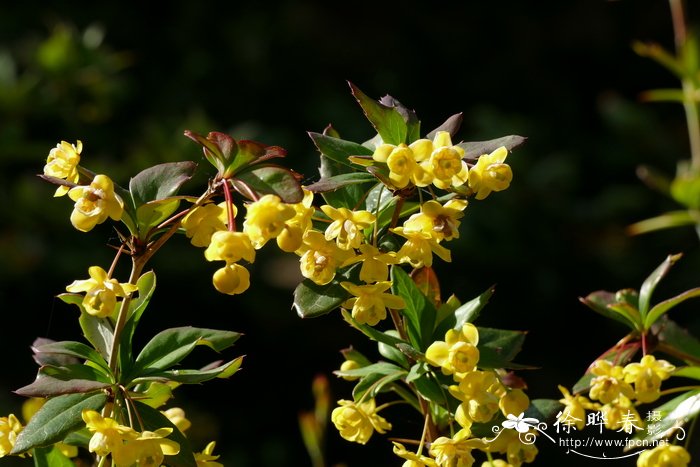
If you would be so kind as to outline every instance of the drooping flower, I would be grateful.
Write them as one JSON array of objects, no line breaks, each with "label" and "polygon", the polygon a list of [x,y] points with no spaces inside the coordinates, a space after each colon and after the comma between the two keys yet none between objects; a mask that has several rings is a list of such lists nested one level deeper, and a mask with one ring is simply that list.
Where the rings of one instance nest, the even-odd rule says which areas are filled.
[{"label": "drooping flower", "polygon": [[319,285],[324,285],[330,283],[335,276],[336,269],[350,257],[353,256],[353,252],[339,248],[335,242],[326,240],[323,234],[314,230],[308,230],[304,236],[304,243],[297,253],[301,254],[300,263],[300,267],[302,275]]},{"label": "drooping flower", "polygon": [[402,227],[397,227],[391,230],[391,231],[407,239],[402,246],[397,253],[397,258],[400,263],[408,263],[415,268],[419,268],[424,266],[428,267],[432,266],[433,258],[433,252],[446,262],[451,262],[451,254],[449,250],[441,246],[430,233],[420,231],[408,230]]},{"label": "drooping flower", "polygon": [[479,351],[477,348],[479,337],[477,327],[470,323],[465,323],[460,330],[456,330],[452,329],[448,330],[445,336],[445,341],[436,341],[431,344],[426,351],[426,360],[432,365],[440,367],[443,373],[448,375],[456,373],[463,374],[474,370],[479,359]]},{"label": "drooping flower", "polygon": [[389,265],[397,263],[396,253],[391,251],[386,253],[382,252],[375,246],[368,244],[362,244],[359,246],[360,254],[352,257],[345,262],[342,266],[347,266],[358,262],[362,262],[360,273],[360,279],[366,283],[382,282],[387,280],[389,273]]},{"label": "drooping flower", "polygon": [[352,316],[358,323],[363,324],[375,325],[380,321],[386,318],[386,312],[387,308],[396,309],[401,309],[405,308],[406,304],[403,298],[384,292],[391,287],[391,282],[386,281],[368,285],[356,285],[350,282],[341,282],[342,287],[354,296],[346,301],[343,305],[343,307],[352,309]]},{"label": "drooping flower", "polygon": [[247,210],[243,227],[244,232],[248,234],[253,245],[256,249],[260,249],[269,240],[276,237],[281,233],[285,226],[287,221],[293,218],[296,213],[295,209],[290,205],[282,202],[280,198],[275,195],[269,194],[252,203],[246,205]]},{"label": "drooping flower", "polygon": [[663,444],[654,448],[643,451],[639,456],[637,462],[637,467],[687,467],[691,459],[690,455],[685,448],[681,446],[668,444]]},{"label": "drooping flower", "polygon": [[116,466],[130,466],[136,464],[140,467],[160,467],[164,459],[164,455],[175,455],[179,453],[180,449],[179,443],[166,438],[173,430],[171,427],[157,429],[154,431],[145,431],[141,432],[134,438],[124,439],[125,442],[112,451],[112,457]]},{"label": "drooping flower", "polygon": [[80,231],[86,232],[92,229],[96,225],[105,221],[108,217],[114,220],[120,220],[122,216],[124,208],[123,200],[114,192],[114,185],[111,179],[105,175],[96,175],[89,186],[77,186],[72,188],[68,191],[68,195],[75,203],[70,219],[74,227]]},{"label": "drooping flower", "polygon": [[470,434],[468,430],[463,429],[458,432],[451,438],[443,436],[436,439],[430,444],[429,452],[434,458],[437,465],[441,467],[472,467],[474,460],[471,451],[482,446],[482,442],[479,439],[469,438]]},{"label": "drooping flower", "polygon": [[229,265],[237,262],[243,259],[250,263],[254,262],[256,253],[250,238],[245,232],[238,232],[226,230],[219,230],[212,235],[210,243],[204,253],[205,257],[208,261],[224,261]]},{"label": "drooping flower", "polygon": [[250,273],[246,268],[236,263],[230,263],[216,271],[213,276],[213,284],[217,291],[225,294],[232,295],[240,294],[246,291],[250,286]]},{"label": "drooping flower", "polygon": [[[225,202],[217,204],[212,203],[197,207],[188,213],[183,219],[182,226],[185,230],[186,237],[191,238],[192,245],[199,247],[206,247],[210,244],[212,235],[216,232],[225,230],[227,223],[227,207]],[[232,205],[233,214],[235,217],[237,209],[235,205]]]},{"label": "drooping flower", "polygon": [[0,458],[1,458],[9,454],[12,450],[16,441],[17,437],[24,427],[13,413],[6,417],[0,417]]},{"label": "drooping flower", "polygon": [[436,461],[429,457],[409,451],[402,444],[392,440],[393,446],[393,452],[399,457],[405,460],[401,467],[437,467]]},{"label": "drooping flower", "polygon": [[624,379],[623,367],[616,365],[612,365],[608,360],[597,360],[590,366],[590,372],[596,376],[591,381],[591,385],[589,397],[594,400],[598,400],[604,404],[612,403],[621,395],[631,399],[635,394],[631,386]]},{"label": "drooping flower", "polygon": [[459,199],[451,199],[443,207],[438,201],[430,200],[422,204],[420,213],[414,214],[405,221],[403,226],[405,230],[419,231],[428,233],[437,241],[459,238],[459,227],[460,223],[459,219],[464,216],[463,212],[468,203],[467,200]]},{"label": "drooping flower", "polygon": [[529,406],[530,402],[529,398],[522,389],[508,389],[505,394],[500,397],[499,403],[499,407],[503,415],[507,416],[517,414],[521,414],[525,412]]},{"label": "drooping flower", "polygon": [[138,438],[138,433],[130,427],[121,425],[113,419],[104,417],[96,411],[92,410],[84,409],[81,415],[89,431],[93,433],[88,446],[90,452],[93,452],[100,456],[105,456],[121,449],[125,441]]},{"label": "drooping flower", "polygon": [[631,363],[625,366],[623,370],[625,383],[634,383],[635,396],[639,402],[647,403],[657,400],[660,396],[660,390],[661,382],[669,378],[676,367],[664,360],[658,360],[652,355],[646,355],[641,358],[640,363]]},{"label": "drooping flower", "polygon": [[512,171],[509,165],[504,163],[508,153],[507,149],[502,146],[489,154],[480,156],[476,164],[469,172],[468,182],[469,186],[476,194],[476,199],[481,200],[485,198],[493,191],[501,191],[506,189],[510,185],[513,176]]},{"label": "drooping flower", "polygon": [[[80,154],[82,150],[82,142],[78,139],[76,145],[63,141],[50,151],[46,164],[43,170],[44,175],[66,180],[68,182],[77,184],[80,177],[77,168],[80,161]],[[69,186],[59,186],[53,196],[64,196],[69,190]]]},{"label": "drooping flower", "polygon": [[111,315],[114,311],[116,306],[118,297],[124,298],[129,294],[137,290],[137,285],[128,283],[120,283],[115,279],[109,278],[106,271],[98,266],[91,266],[88,271],[91,279],[81,280],[77,280],[67,286],[66,290],[73,293],[86,292],[82,302],[83,307],[88,314],[100,318],[104,318]]},{"label": "drooping flower", "polygon": [[336,239],[337,246],[344,250],[348,250],[352,248],[359,248],[364,238],[363,230],[371,225],[375,220],[375,216],[366,210],[354,211],[342,207],[337,209],[329,205],[325,205],[320,208],[332,221],[325,231],[325,236],[326,240]]},{"label": "drooping flower", "polygon": [[276,238],[278,246],[282,251],[289,252],[294,252],[302,246],[304,233],[312,228],[312,217],[315,211],[312,205],[314,194],[307,190],[303,190],[304,196],[303,201],[291,205],[295,211],[295,216],[285,222],[285,225],[282,231]]},{"label": "drooping flower", "polygon": [[368,442],[375,430],[382,434],[391,429],[391,424],[382,417],[378,415],[374,398],[365,402],[357,403],[353,401],[343,400],[338,401],[339,406],[334,409],[331,414],[331,419],[342,437],[347,440],[361,444],[365,444]]},{"label": "drooping flower", "polygon": [[179,431],[183,433],[191,427],[191,422],[186,417],[186,415],[183,409],[179,407],[173,407],[161,412],[168,418],[171,423],[177,427]]},{"label": "drooping flower", "polygon": [[212,455],[216,444],[213,440],[207,444],[204,450],[200,453],[196,453],[194,454],[197,467],[225,467],[220,463],[215,461],[221,456],[217,455]]}]

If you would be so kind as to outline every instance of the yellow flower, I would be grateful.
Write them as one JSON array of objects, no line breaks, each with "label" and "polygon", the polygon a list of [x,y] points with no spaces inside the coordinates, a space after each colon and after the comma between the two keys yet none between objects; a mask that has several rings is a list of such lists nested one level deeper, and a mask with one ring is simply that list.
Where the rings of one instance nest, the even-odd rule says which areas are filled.
[{"label": "yellow flower", "polygon": [[197,464],[197,467],[225,467],[220,463],[215,461],[221,456],[217,455],[212,455],[216,444],[213,440],[212,442],[208,443],[204,450],[200,453],[195,453],[195,460]]},{"label": "yellow flower", "polygon": [[226,261],[227,265],[235,263],[243,259],[250,263],[254,262],[256,253],[250,238],[245,232],[237,232],[226,230],[221,230],[214,233],[211,237],[211,241],[204,253],[205,257],[208,261],[218,261],[216,260]]},{"label": "yellow flower", "polygon": [[387,280],[389,273],[388,265],[397,263],[396,252],[390,252],[383,253],[377,248],[369,244],[363,244],[359,246],[361,254],[354,256],[343,263],[342,267],[358,262],[362,262],[360,273],[360,279],[366,283],[370,283],[379,282]]},{"label": "yellow flower", "polygon": [[[360,364],[356,361],[352,360],[345,360],[340,367],[340,371],[346,371],[361,368]],[[344,380],[351,381],[357,380],[361,377],[357,376],[341,376]]]},{"label": "yellow flower", "polygon": [[191,427],[191,423],[186,417],[186,415],[183,409],[178,407],[173,407],[161,412],[169,419],[171,423],[177,427],[180,432],[184,433],[187,429]]},{"label": "yellow flower", "polygon": [[164,455],[175,455],[179,453],[180,449],[179,443],[166,438],[173,431],[170,427],[157,429],[155,432],[149,431],[138,432],[136,437],[127,439],[125,443],[119,445],[112,452],[112,457],[116,466],[130,466],[136,464],[140,467],[160,467],[164,459]]},{"label": "yellow flower", "polygon": [[129,294],[137,290],[137,286],[133,284],[119,282],[115,279],[109,278],[106,271],[98,266],[91,266],[88,271],[91,279],[81,280],[77,280],[67,286],[66,290],[73,293],[80,292],[87,292],[82,302],[83,307],[88,314],[100,318],[104,318],[110,316],[114,312],[117,301],[117,297],[125,297]]},{"label": "yellow flower", "polygon": [[352,401],[344,400],[338,401],[339,406],[332,410],[331,419],[343,438],[349,441],[356,442],[360,444],[366,444],[373,434],[374,430],[382,434],[391,429],[391,424],[378,415],[374,398],[359,404]]},{"label": "yellow flower", "polygon": [[448,330],[445,336],[445,341],[436,341],[431,344],[426,351],[426,360],[432,365],[441,367],[443,373],[447,375],[456,373],[462,375],[475,369],[479,359],[479,351],[477,348],[479,337],[477,327],[470,323],[465,323],[459,331],[452,329]]},{"label": "yellow flower", "polygon": [[394,446],[393,451],[398,457],[407,460],[402,465],[402,467],[438,467],[434,460],[429,457],[409,451],[400,443],[393,441],[392,442]]},{"label": "yellow flower", "polygon": [[0,458],[8,455],[12,450],[16,441],[17,437],[22,430],[24,428],[15,415],[11,414],[7,417],[0,417]]},{"label": "yellow flower", "polygon": [[[80,161],[80,154],[82,150],[82,143],[79,139],[76,145],[63,141],[50,151],[46,164],[43,170],[45,175],[62,179],[75,184],[79,183],[79,174],[77,168]],[[69,190],[69,186],[59,186],[53,196],[64,196]]]},{"label": "yellow flower", "polygon": [[406,304],[403,298],[384,292],[391,287],[391,282],[385,281],[369,285],[358,285],[348,282],[341,282],[342,287],[354,296],[346,301],[343,305],[343,307],[352,309],[352,316],[359,324],[367,324],[374,326],[380,321],[386,318],[386,308],[399,309],[405,308]]},{"label": "yellow flower", "polygon": [[643,451],[639,456],[637,462],[637,467],[687,467],[691,459],[690,455],[683,447],[669,444],[665,444]]},{"label": "yellow flower", "polygon": [[276,237],[281,233],[285,226],[287,221],[293,218],[296,213],[295,209],[290,205],[283,203],[278,196],[269,194],[256,201],[247,205],[246,218],[243,225],[244,232],[248,234],[253,245],[256,249],[260,249],[269,240]]},{"label": "yellow flower", "polygon": [[353,256],[353,252],[340,249],[335,242],[326,240],[323,234],[314,230],[308,230],[304,236],[304,243],[301,248],[296,252],[301,254],[300,263],[300,267],[302,275],[319,285],[324,285],[330,283],[333,279],[337,269],[348,257]]},{"label": "yellow flower", "polygon": [[84,409],[82,412],[82,418],[88,429],[93,434],[89,442],[89,451],[95,453],[100,456],[105,456],[118,450],[122,447],[124,441],[138,438],[138,433],[130,427],[121,425],[111,418],[105,418],[99,413],[93,410]]},{"label": "yellow flower", "polygon": [[419,231],[429,233],[431,237],[438,241],[459,238],[459,227],[460,223],[459,219],[463,217],[463,212],[468,203],[467,200],[457,199],[451,199],[444,206],[440,205],[437,201],[431,200],[421,205],[421,212],[413,215],[406,220],[403,226],[405,230]]},{"label": "yellow flower", "polygon": [[625,382],[630,383],[634,383],[635,395],[638,401],[645,403],[656,401],[660,396],[660,390],[661,382],[669,378],[675,369],[673,365],[664,360],[656,360],[653,355],[644,355],[639,363],[630,363],[623,369]]},{"label": "yellow flower", "polygon": [[598,405],[591,402],[585,397],[580,395],[576,396],[571,394],[564,386],[559,385],[558,387],[564,398],[559,400],[560,403],[564,404],[564,408],[559,416],[559,420],[568,420],[574,422],[577,429],[582,430],[586,425],[586,409],[590,410],[599,409]]},{"label": "yellow flower", "polygon": [[613,366],[608,360],[597,360],[591,365],[590,372],[596,376],[591,381],[591,385],[589,397],[594,400],[598,400],[604,404],[611,403],[621,395],[630,398],[634,396],[634,392],[631,386],[624,381],[623,367],[617,365]]},{"label": "yellow flower", "polygon": [[333,222],[326,228],[325,235],[326,240],[336,239],[336,243],[341,249],[348,250],[352,248],[359,248],[364,238],[362,230],[370,226],[375,220],[375,216],[369,212],[364,210],[358,211],[352,211],[346,208],[334,208],[328,205],[325,205],[320,208]]},{"label": "yellow flower", "polygon": [[213,276],[213,284],[217,291],[225,294],[234,295],[244,293],[250,286],[250,272],[244,267],[235,263],[230,263],[216,271]]},{"label": "yellow flower", "polygon": [[612,403],[607,403],[600,408],[601,413],[603,414],[606,428],[610,430],[623,430],[629,433],[636,429],[642,429],[644,423],[634,405],[628,397],[621,396]]},{"label": "yellow flower", "polygon": [[411,182],[417,186],[421,187],[429,185],[432,181],[432,174],[418,163],[429,158],[432,151],[433,144],[431,140],[422,139],[408,145],[402,144],[397,146],[389,144],[382,144],[378,146],[373,155],[373,159],[379,162],[386,163],[390,171],[389,177],[394,187],[400,189],[405,187]]},{"label": "yellow flower", "polygon": [[460,380],[458,385],[453,385],[449,387],[450,393],[462,402],[455,413],[456,420],[463,426],[472,424],[470,422],[488,422],[499,409],[499,398],[495,393],[502,389],[502,385],[493,371],[487,371],[475,370],[468,373]]},{"label": "yellow flower", "polygon": [[449,250],[439,245],[437,241],[431,234],[420,231],[408,230],[402,227],[398,227],[390,230],[393,232],[405,238],[406,242],[402,246],[397,253],[397,257],[400,263],[408,263],[415,268],[419,268],[423,266],[431,267],[433,259],[432,254],[436,253],[443,261],[451,262],[451,254]]},{"label": "yellow flower", "polygon": [[504,163],[508,153],[506,147],[501,147],[487,155],[481,155],[476,164],[469,172],[468,182],[469,186],[476,194],[476,199],[481,200],[485,198],[493,191],[499,192],[508,188],[513,176],[510,166]]},{"label": "yellow flower", "polygon": [[517,415],[525,412],[529,406],[530,400],[523,390],[519,389],[510,389],[499,399],[499,407],[503,415]]},{"label": "yellow flower", "polygon": [[453,438],[443,437],[438,438],[430,444],[429,452],[434,458],[437,465],[441,467],[472,467],[474,460],[471,451],[476,448],[481,447],[482,444],[480,440],[468,438],[470,434],[467,430],[461,430],[455,434]]},{"label": "yellow flower", "polygon": [[114,192],[114,185],[111,179],[105,175],[96,175],[89,186],[77,186],[72,188],[68,191],[68,195],[75,203],[70,219],[74,227],[80,231],[86,232],[92,229],[96,225],[103,222],[109,217],[115,220],[120,220],[123,212],[124,201]]},{"label": "yellow flower", "polygon": [[[192,245],[199,247],[206,247],[210,244],[212,235],[216,232],[225,230],[228,218],[226,202],[222,202],[217,205],[212,203],[197,207],[188,213],[183,219],[182,226],[185,230],[186,237],[191,238]],[[236,206],[232,204],[234,218],[237,212]]]},{"label": "yellow flower", "polygon": [[433,183],[437,188],[445,189],[462,185],[468,181],[468,167],[466,163],[462,158],[464,154],[464,150],[458,146],[453,146],[449,132],[443,131],[436,132],[433,142],[433,150],[429,159],[421,164],[433,177]]},{"label": "yellow flower", "polygon": [[512,467],[512,464],[507,463],[505,460],[501,459],[495,459],[492,461],[486,461],[482,463],[481,467]]},{"label": "yellow flower", "polygon": [[287,221],[283,230],[276,238],[278,246],[282,251],[289,252],[294,252],[302,246],[303,242],[303,237],[307,230],[311,229],[312,225],[312,217],[315,211],[312,205],[314,193],[303,189],[304,195],[302,202],[290,205],[295,209],[295,216]]}]

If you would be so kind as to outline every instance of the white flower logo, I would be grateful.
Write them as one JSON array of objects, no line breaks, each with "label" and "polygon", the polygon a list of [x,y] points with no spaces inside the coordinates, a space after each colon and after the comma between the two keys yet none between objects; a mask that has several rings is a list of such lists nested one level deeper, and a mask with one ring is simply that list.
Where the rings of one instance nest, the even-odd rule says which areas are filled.
[{"label": "white flower logo", "polygon": [[514,429],[520,433],[527,433],[532,427],[536,427],[540,420],[533,418],[525,418],[524,413],[520,413],[517,417],[511,414],[507,414],[507,420],[502,422],[502,427],[508,429]]}]

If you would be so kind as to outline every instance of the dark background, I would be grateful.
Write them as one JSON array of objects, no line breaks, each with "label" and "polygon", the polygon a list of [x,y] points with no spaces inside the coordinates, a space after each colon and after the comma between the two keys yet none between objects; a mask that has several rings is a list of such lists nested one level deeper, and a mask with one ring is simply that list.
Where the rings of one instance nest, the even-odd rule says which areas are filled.
[{"label": "dark background", "polygon": [[[152,5],[62,3],[60,7],[22,2],[0,6],[0,294],[2,306],[0,413],[17,412],[22,400],[10,391],[32,381],[36,370],[28,347],[37,335],[58,339],[78,339],[77,311],[54,298],[72,280],[86,277],[88,265],[110,265],[114,230],[106,223],[87,235],[74,230],[68,221],[71,202],[52,198],[53,188],[37,179],[49,150],[60,140],[84,142],[82,164],[123,184],[135,173],[156,163],[191,159],[201,162],[197,179],[184,188],[195,194],[212,172],[196,146],[181,135],[186,128],[204,134],[212,130],[287,148],[287,164],[314,180],[319,157],[305,131],[320,131],[330,122],[346,139],[361,141],[374,135],[345,84],[350,80],[375,99],[388,93],[418,112],[425,133],[456,112],[465,112],[460,139],[478,141],[517,133],[530,139],[508,158],[516,176],[510,189],[468,206],[459,241],[450,243],[454,262],[436,266],[445,296],[453,292],[466,301],[496,282],[498,291],[476,324],[530,331],[519,361],[542,368],[524,373],[531,397],[560,398],[557,383],[571,387],[590,362],[624,335],[626,330],[586,309],[577,299],[595,290],[637,287],[668,253],[686,253],[656,294],[658,300],[698,285],[698,238],[690,227],[633,238],[625,235],[625,225],[678,207],[672,201],[648,189],[634,176],[637,165],[648,164],[672,176],[677,160],[688,157],[685,121],[680,105],[638,103],[638,94],[645,89],[677,86],[674,76],[631,51],[633,40],[655,41],[672,48],[672,27],[667,3],[661,0],[559,2],[509,1],[384,4],[380,2],[174,2]],[[197,450],[214,437],[225,466],[308,465],[297,426],[297,412],[312,408],[311,382],[316,374],[329,375],[334,399],[350,398],[351,385],[330,375],[343,362],[339,350],[352,344],[371,355],[373,347],[336,314],[302,322],[291,309],[293,286],[299,281],[297,260],[265,247],[252,269],[253,287],[243,296],[225,297],[212,290],[211,275],[216,268],[183,237],[171,241],[151,264],[158,274],[159,288],[139,331],[141,342],[165,327],[188,325],[236,330],[245,333],[232,355],[246,354],[243,370],[231,379],[178,390],[174,403],[183,406],[197,427],[190,434]],[[328,463],[399,465],[386,440],[377,435],[364,447],[342,441],[331,425],[328,435]],[[590,465],[541,440],[537,465]],[[405,412],[385,412],[404,436],[419,436],[421,420]],[[672,317],[697,332],[700,323],[696,302],[674,309]],[[697,24],[697,4],[690,4],[689,16]],[[211,354],[203,351],[192,356],[204,363]]]}]

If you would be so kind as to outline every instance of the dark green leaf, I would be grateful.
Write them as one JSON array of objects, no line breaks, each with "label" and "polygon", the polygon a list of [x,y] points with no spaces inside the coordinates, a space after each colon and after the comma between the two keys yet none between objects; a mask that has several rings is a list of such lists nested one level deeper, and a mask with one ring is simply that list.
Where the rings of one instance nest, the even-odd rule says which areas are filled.
[{"label": "dark green leaf", "polygon": [[674,255],[668,255],[664,262],[655,269],[647,278],[642,285],[639,294],[639,310],[643,318],[645,318],[649,309],[652,295],[654,290],[663,277],[667,274],[674,263],[682,257],[681,253]]},{"label": "dark green leaf", "polygon": [[132,198],[136,208],[150,201],[159,200],[176,195],[180,187],[192,177],[197,166],[194,162],[188,161],[161,164],[145,169],[130,180],[129,189]]},{"label": "dark green leaf", "polygon": [[442,382],[435,378],[442,378],[444,375],[436,375],[432,373],[426,373],[426,374],[412,382],[420,394],[427,399],[438,404],[443,405],[448,403],[454,399],[446,388],[445,386],[454,383],[451,379]]},{"label": "dark green leaf", "polygon": [[37,447],[47,446],[62,440],[67,434],[85,425],[80,412],[85,409],[100,410],[104,405],[107,398],[105,394],[101,392],[96,393],[60,395],[50,399],[36,412],[22,432],[18,436],[11,454],[16,455]]},{"label": "dark green leaf", "polygon": [[329,284],[323,285],[319,285],[308,279],[303,280],[295,289],[293,306],[300,318],[311,318],[324,315],[336,309],[351,296],[339,283],[347,280],[354,283],[359,280],[360,264],[356,264],[338,272],[335,277]]},{"label": "dark green leaf", "polygon": [[40,373],[34,382],[15,391],[16,394],[27,397],[45,397],[65,394],[82,393],[86,393],[109,387],[110,383],[84,379],[60,379],[56,377]]},{"label": "dark green leaf", "polygon": [[[368,373],[359,380],[353,390],[353,396],[356,402],[362,398],[374,398],[387,384],[407,376],[407,371],[402,368],[383,362],[373,365],[381,365],[374,368],[374,371]],[[350,371],[357,371],[370,367],[364,367],[357,370]],[[394,366],[392,370],[389,365]]]},{"label": "dark green leaf", "polygon": [[32,453],[32,459],[33,457],[35,467],[75,467],[75,464],[67,457],[63,454],[57,446],[45,447],[35,448]]},{"label": "dark green leaf", "polygon": [[136,359],[134,376],[138,377],[140,371],[163,370],[168,369],[182,360],[198,345],[205,345],[219,352],[233,345],[241,335],[232,331],[219,330],[191,327],[187,326],[167,329],[155,335],[144,347]]},{"label": "dark green leaf", "polygon": [[203,148],[203,152],[208,161],[215,167],[221,175],[224,171],[226,163],[231,156],[231,152],[236,153],[238,150],[234,139],[229,136],[218,132],[210,132],[206,138],[189,130],[185,130],[184,135],[201,145]]},{"label": "dark green leaf", "polygon": [[478,366],[481,368],[509,368],[522,367],[512,363],[513,358],[519,353],[526,336],[526,332],[522,331],[515,331],[490,328],[478,327],[479,339],[478,348],[480,355]]},{"label": "dark green leaf", "polygon": [[156,277],[154,271],[150,271],[143,274],[137,281],[138,295],[131,300],[129,308],[129,317],[122,332],[119,352],[120,366],[124,373],[128,373],[133,363],[132,347],[133,335],[142,315],[146,308],[154,292],[156,285]]},{"label": "dark green leaf", "polygon": [[372,174],[365,172],[352,172],[337,175],[326,178],[322,178],[318,181],[310,185],[306,186],[306,189],[315,193],[321,193],[330,191],[334,191],[338,189],[349,185],[366,183],[371,182],[376,183],[376,179]]},{"label": "dark green leaf", "polygon": [[238,151],[233,158],[227,165],[223,175],[227,178],[234,176],[238,176],[238,171],[244,169],[253,163],[262,159],[267,154],[267,147],[258,142],[247,140],[240,140],[237,147]]},{"label": "dark green leaf", "polygon": [[477,142],[464,142],[457,144],[465,150],[464,159],[477,159],[482,155],[489,154],[504,145],[509,152],[521,145],[528,139],[517,135],[511,135],[492,140]]},{"label": "dark green leaf", "polygon": [[[36,363],[42,366],[46,365],[59,366],[79,364],[80,360],[71,355],[51,353],[40,353],[34,352],[33,357]],[[32,345],[32,349],[51,343],[56,343],[53,340],[45,338],[36,338]]]},{"label": "dark green leaf", "polygon": [[[337,208],[344,207],[348,209],[353,210],[362,208],[362,202],[367,194],[366,186],[358,184],[349,184],[334,190],[322,193],[323,198],[326,203]],[[355,170],[334,161],[325,156],[321,155],[320,160],[321,165],[319,169],[322,180],[343,175],[351,175],[358,174]]]},{"label": "dark green leaf", "polygon": [[424,375],[429,371],[425,362],[418,362],[411,367],[406,378],[406,383],[410,383],[416,380]]},{"label": "dark green leaf", "polygon": [[152,431],[162,428],[172,428],[172,432],[167,438],[174,441],[180,445],[180,450],[178,454],[174,456],[165,456],[164,463],[171,467],[195,467],[197,466],[191,446],[189,441],[169,419],[158,410],[151,407],[136,400],[134,403],[139,414],[140,418],[143,422],[145,430]]},{"label": "dark green leaf", "polygon": [[112,326],[108,320],[104,318],[98,318],[87,313],[80,313],[79,322],[84,336],[102,356],[107,361],[109,361],[114,338],[114,334]]},{"label": "dark green leaf", "polygon": [[383,104],[370,98],[352,83],[349,83],[352,93],[362,108],[367,118],[381,137],[384,143],[396,145],[407,142],[408,129],[406,121],[399,111],[394,107],[390,107]]},{"label": "dark green leaf", "polygon": [[672,308],[688,299],[700,296],[700,288],[693,288],[695,289],[688,290],[676,296],[661,302],[652,307],[646,318],[645,327],[647,329],[663,315]]},{"label": "dark green leaf", "polygon": [[332,372],[338,376],[357,377],[363,377],[374,374],[378,374],[383,376],[400,372],[406,373],[406,370],[392,363],[380,361],[381,362],[374,363],[358,368],[347,370],[337,370]]},{"label": "dark green leaf", "polygon": [[660,346],[660,350],[682,358],[687,361],[690,360],[696,361],[700,360],[700,341],[692,334],[670,319],[665,315],[652,326],[652,332],[657,336]]},{"label": "dark green leaf", "polygon": [[314,132],[308,132],[309,135],[321,154],[333,161],[346,166],[352,170],[356,170],[356,166],[348,160],[349,156],[369,156],[373,155],[373,150],[357,143]]},{"label": "dark green leaf", "polygon": [[301,202],[304,195],[299,181],[296,175],[290,170],[283,167],[270,165],[256,165],[237,173],[232,182],[234,187],[244,196],[251,198],[249,190],[254,194],[253,200],[268,194],[277,195],[283,202],[292,204]]},{"label": "dark green leaf", "polygon": [[392,266],[391,271],[392,289],[392,293],[404,299],[406,307],[400,311],[406,319],[408,335],[411,343],[420,351],[424,351],[432,342],[432,338],[435,321],[436,312],[435,308],[429,300],[420,291],[408,274],[400,267],[396,266]]},{"label": "dark green leaf", "polygon": [[402,352],[407,353],[407,352],[403,346],[409,346],[411,345],[401,339],[385,333],[365,324],[360,324],[354,320],[349,312],[341,309],[341,313],[346,322],[366,335],[371,339],[376,341],[385,343],[385,344],[399,348]]},{"label": "dark green leaf", "polygon": [[434,139],[438,131],[447,131],[453,139],[455,137],[458,131],[461,126],[463,119],[463,113],[459,113],[451,116],[445,122],[435,129],[426,135],[426,139]]},{"label": "dark green leaf", "polygon": [[[408,368],[409,364],[408,360],[405,354],[398,349],[394,345],[390,345],[383,342],[378,342],[378,350],[380,354],[384,357],[397,363],[404,368]],[[398,331],[394,330],[389,330],[384,333],[396,338],[399,338]]]},{"label": "dark green leaf", "polygon": [[46,343],[39,345],[34,345],[32,349],[36,356],[49,355],[62,355],[90,361],[105,370],[106,374],[109,374],[109,365],[101,355],[92,348],[79,342],[71,341],[61,341],[57,342]]},{"label": "dark green leaf", "polygon": [[530,405],[523,416],[534,418],[541,422],[547,422],[554,419],[559,411],[563,408],[563,404],[557,400],[551,399],[535,399],[530,401]]},{"label": "dark green leaf", "polygon": [[438,324],[433,335],[433,341],[444,340],[445,335],[449,329],[453,329],[460,330],[465,323],[471,323],[478,317],[480,312],[488,302],[495,290],[495,286],[492,286],[481,294],[468,302],[458,307],[453,314],[449,315]]},{"label": "dark green leaf", "polygon": [[578,298],[582,303],[603,316],[617,321],[632,329],[637,329],[637,323],[630,320],[627,316],[609,308],[609,306],[617,303],[616,294],[606,291],[597,291],[589,294],[588,296]]},{"label": "dark green leaf", "polygon": [[213,368],[197,370],[190,369],[176,370],[170,370],[151,374],[148,378],[162,378],[184,384],[197,384],[217,378],[224,379],[229,378],[239,370],[243,359],[242,356],[223,364],[221,364]]}]

